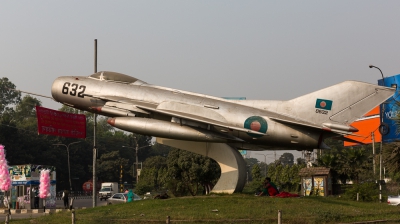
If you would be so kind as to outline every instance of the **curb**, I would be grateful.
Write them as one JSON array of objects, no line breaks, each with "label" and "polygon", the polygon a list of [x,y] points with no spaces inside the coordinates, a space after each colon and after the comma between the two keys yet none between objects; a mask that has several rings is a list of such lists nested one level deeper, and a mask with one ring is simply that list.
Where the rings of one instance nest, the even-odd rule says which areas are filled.
[{"label": "curb", "polygon": [[[53,209],[46,209],[45,211],[42,209],[10,209],[11,214],[19,214],[42,213],[55,213],[59,212],[70,211],[69,209],[57,209],[51,208]],[[8,209],[0,209],[0,214],[7,214]],[[85,209],[88,207],[74,207],[73,209],[77,210],[78,209]]]},{"label": "curb", "polygon": [[[92,199],[92,196],[72,196],[74,197],[69,197],[69,199],[73,199],[71,198],[76,199]],[[64,200],[60,197],[56,197],[56,200]]]}]

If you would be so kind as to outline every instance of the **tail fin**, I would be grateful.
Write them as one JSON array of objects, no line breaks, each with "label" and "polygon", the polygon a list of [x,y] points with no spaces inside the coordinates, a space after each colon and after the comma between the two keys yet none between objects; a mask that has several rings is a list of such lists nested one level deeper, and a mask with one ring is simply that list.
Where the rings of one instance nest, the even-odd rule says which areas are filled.
[{"label": "tail fin", "polygon": [[368,112],[392,96],[395,92],[395,88],[390,88],[362,82],[354,81],[346,81],[311,93],[282,103],[278,111],[284,112],[290,110],[291,117],[295,116],[297,119],[310,122],[316,125],[320,125],[324,123],[331,123],[348,125]]}]

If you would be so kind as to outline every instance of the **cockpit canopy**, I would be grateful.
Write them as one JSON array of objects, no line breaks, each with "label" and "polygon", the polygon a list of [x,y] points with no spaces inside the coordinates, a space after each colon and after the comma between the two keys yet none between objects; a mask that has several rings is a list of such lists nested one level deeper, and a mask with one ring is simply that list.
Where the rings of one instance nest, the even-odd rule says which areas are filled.
[{"label": "cockpit canopy", "polygon": [[142,81],[133,77],[123,74],[115,72],[107,71],[100,71],[89,76],[89,78],[91,78],[101,80],[116,82],[130,84],[141,84],[146,83]]}]

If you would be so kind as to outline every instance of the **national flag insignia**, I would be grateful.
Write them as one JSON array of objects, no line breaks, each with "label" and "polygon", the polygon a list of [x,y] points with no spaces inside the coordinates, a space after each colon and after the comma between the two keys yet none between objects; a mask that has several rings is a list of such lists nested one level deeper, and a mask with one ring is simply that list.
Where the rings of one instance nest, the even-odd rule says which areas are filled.
[{"label": "national flag insignia", "polygon": [[315,108],[327,110],[331,110],[333,101],[324,99],[317,99],[316,102]]},{"label": "national flag insignia", "polygon": [[[255,131],[263,133],[266,133],[268,128],[268,125],[266,121],[263,117],[257,116],[254,116],[247,118],[244,123],[244,128]],[[262,135],[251,133],[246,133],[250,136],[258,138],[264,136]]]}]

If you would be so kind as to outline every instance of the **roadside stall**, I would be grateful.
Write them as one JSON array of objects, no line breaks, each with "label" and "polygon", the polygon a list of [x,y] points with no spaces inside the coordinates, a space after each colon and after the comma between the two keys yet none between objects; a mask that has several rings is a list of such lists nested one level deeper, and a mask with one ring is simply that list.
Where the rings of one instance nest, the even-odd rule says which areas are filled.
[{"label": "roadside stall", "polygon": [[[13,165],[9,167],[9,171],[12,181],[11,198],[11,202],[12,208],[17,209],[34,209],[36,205],[34,205],[36,193],[35,190],[36,186],[39,190],[40,180],[40,171],[46,169],[50,170],[50,195],[46,199],[46,208],[56,208],[56,170],[54,166],[40,165],[26,164],[24,165]],[[40,198],[38,198],[39,202],[38,204],[38,208],[43,208],[43,200]]]},{"label": "roadside stall", "polygon": [[299,172],[299,174],[301,178],[301,189],[303,193],[303,196],[317,195],[318,196],[325,196],[332,195],[332,184],[330,168],[320,167],[310,167],[308,168],[302,168]]}]

